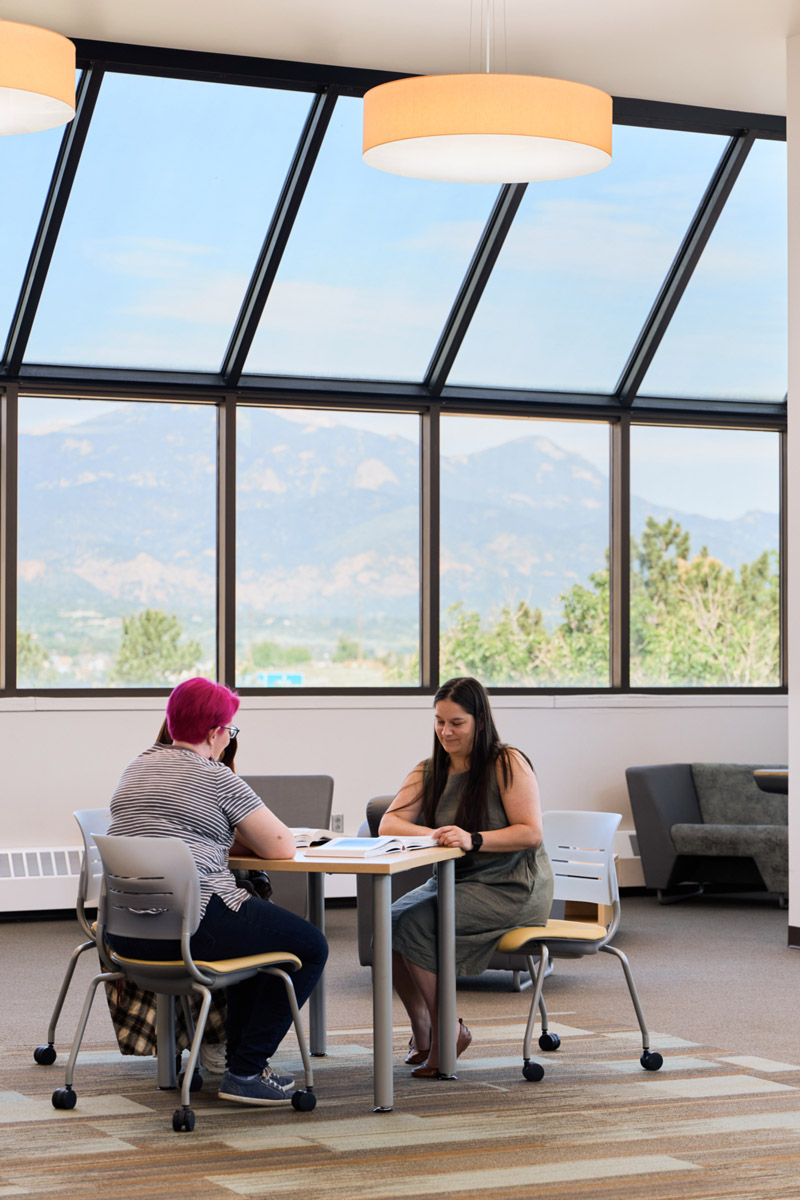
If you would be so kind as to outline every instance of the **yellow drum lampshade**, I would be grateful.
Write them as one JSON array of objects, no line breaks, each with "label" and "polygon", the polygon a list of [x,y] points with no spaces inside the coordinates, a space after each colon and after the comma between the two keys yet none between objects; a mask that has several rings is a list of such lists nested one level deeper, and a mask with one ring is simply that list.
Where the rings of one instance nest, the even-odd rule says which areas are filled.
[{"label": "yellow drum lampshade", "polygon": [[378,85],[364,95],[363,159],[368,165],[395,174],[438,180],[503,183],[559,179],[591,173],[607,166],[611,159],[612,103],[610,95],[587,85],[543,77],[485,73],[413,77]]},{"label": "yellow drum lampshade", "polygon": [[46,29],[0,19],[0,134],[4,135],[48,129],[65,123],[75,116],[75,78],[76,56],[74,44],[66,38]]}]

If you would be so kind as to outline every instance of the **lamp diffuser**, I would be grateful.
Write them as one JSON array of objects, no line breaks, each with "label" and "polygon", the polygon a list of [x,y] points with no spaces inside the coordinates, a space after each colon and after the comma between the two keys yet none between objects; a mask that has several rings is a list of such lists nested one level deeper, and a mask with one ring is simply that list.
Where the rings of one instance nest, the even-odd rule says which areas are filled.
[{"label": "lamp diffuser", "polygon": [[4,135],[48,129],[65,123],[75,116],[75,47],[67,38],[46,29],[0,19],[0,134]]},{"label": "lamp diffuser", "polygon": [[591,173],[607,166],[611,159],[612,100],[608,94],[587,85],[543,77],[485,73],[414,77],[381,84],[364,95],[363,157],[366,164],[394,174],[438,180],[503,183],[559,179]]}]

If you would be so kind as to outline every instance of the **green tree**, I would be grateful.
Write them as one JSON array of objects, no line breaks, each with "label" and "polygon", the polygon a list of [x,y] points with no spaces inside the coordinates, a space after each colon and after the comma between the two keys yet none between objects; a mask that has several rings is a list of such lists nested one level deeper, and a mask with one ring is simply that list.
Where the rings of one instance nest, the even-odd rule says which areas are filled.
[{"label": "green tree", "polygon": [[340,633],[336,647],[332,655],[332,661],[338,663],[352,661],[360,658],[360,653],[358,641]]},{"label": "green tree", "polygon": [[140,613],[122,617],[122,639],[111,677],[115,681],[128,685],[155,686],[171,685],[193,672],[197,672],[201,653],[200,643],[193,641],[182,641],[182,628],[176,616],[149,608]]},{"label": "green tree", "polygon": [[284,645],[274,641],[264,640],[253,645],[251,653],[251,659],[253,667],[261,670],[271,667],[283,667],[303,664],[311,662],[312,658],[310,650],[306,647],[298,645]]},{"label": "green tree", "polygon": [[742,686],[775,685],[779,678],[779,577],[776,552],[765,552],[737,572],[711,556],[704,546],[699,555],[691,556],[689,535],[672,519],[660,524],[650,516],[643,534],[641,547],[632,547],[631,608],[631,675],[633,683],[669,686]]},{"label": "green tree", "polygon": [[610,629],[610,598],[609,571],[608,567],[589,576],[589,586],[575,585],[561,597],[563,607],[562,622],[556,631],[555,638],[558,654],[558,679],[566,685],[607,686],[609,679]]},{"label": "green tree", "polygon": [[46,680],[50,674],[48,654],[33,634],[18,630],[16,637],[16,667],[18,684],[25,686],[34,686],[40,684]]},{"label": "green tree", "polygon": [[553,639],[545,627],[541,610],[521,601],[515,608],[504,606],[493,623],[482,623],[480,614],[465,609],[459,601],[446,610],[449,623],[440,638],[440,673],[443,678],[461,675],[472,675],[488,686],[512,684],[537,686],[553,680],[553,671],[557,658]]}]

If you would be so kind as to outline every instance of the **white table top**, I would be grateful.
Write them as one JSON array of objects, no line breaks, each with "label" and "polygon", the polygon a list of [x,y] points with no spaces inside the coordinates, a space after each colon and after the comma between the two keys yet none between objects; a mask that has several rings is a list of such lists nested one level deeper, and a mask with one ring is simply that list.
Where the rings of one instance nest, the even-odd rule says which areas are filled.
[{"label": "white table top", "polygon": [[265,859],[252,856],[233,856],[229,858],[229,865],[232,869],[301,872],[305,873],[394,875],[418,866],[423,866],[446,860],[463,857],[464,852],[458,848],[437,847],[363,857],[325,856],[318,854],[307,856],[303,850],[297,850],[294,859]]}]

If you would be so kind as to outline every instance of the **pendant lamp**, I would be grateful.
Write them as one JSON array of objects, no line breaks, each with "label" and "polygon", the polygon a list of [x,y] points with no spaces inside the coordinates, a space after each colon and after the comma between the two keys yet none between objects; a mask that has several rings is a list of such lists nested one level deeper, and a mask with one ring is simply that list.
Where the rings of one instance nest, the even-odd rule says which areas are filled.
[{"label": "pendant lamp", "polygon": [[528,76],[478,73],[409,78],[382,84],[368,91],[364,98],[363,160],[369,165],[391,173],[425,179],[501,183],[560,179],[595,172],[611,162],[612,101],[609,95],[592,87],[562,80]]},{"label": "pendant lamp", "polygon": [[61,35],[42,28],[0,19],[0,135],[30,132],[52,128],[70,121],[75,116],[75,76],[76,56],[74,44]]},{"label": "pendant lamp", "polygon": [[611,160],[612,97],[593,87],[564,80],[492,71],[492,31],[494,23],[494,0],[479,0],[486,14],[483,40],[484,72],[413,77],[387,82],[368,91],[364,97],[363,159],[368,165],[390,173],[426,179],[472,182],[509,183],[559,179],[591,173],[608,165]]}]

